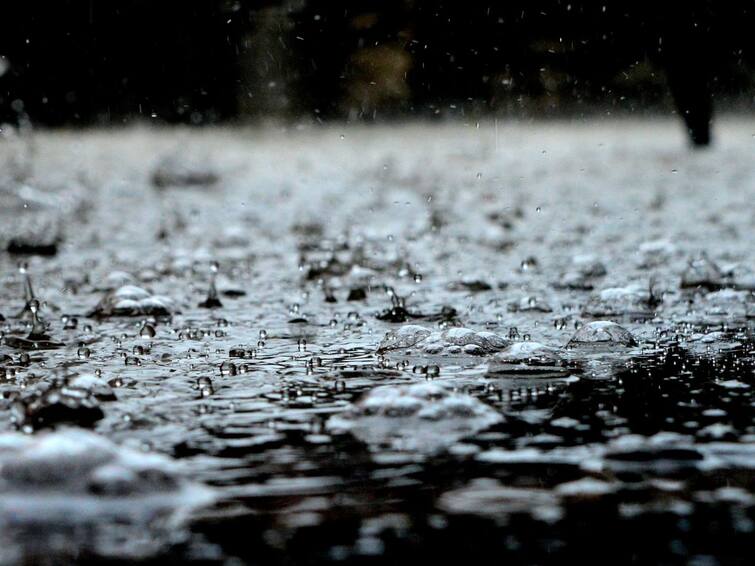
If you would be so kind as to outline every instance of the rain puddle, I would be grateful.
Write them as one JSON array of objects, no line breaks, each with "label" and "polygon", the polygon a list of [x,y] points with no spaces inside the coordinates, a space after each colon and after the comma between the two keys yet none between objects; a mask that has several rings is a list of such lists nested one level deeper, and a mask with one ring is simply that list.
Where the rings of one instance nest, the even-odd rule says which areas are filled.
[{"label": "rain puddle", "polygon": [[361,562],[370,556],[399,561],[484,561],[492,554],[519,562],[560,562],[602,552],[619,560],[716,563],[751,554],[755,516],[754,478],[755,268],[752,233],[755,204],[754,122],[722,121],[718,146],[705,153],[686,151],[676,122],[615,122],[575,124],[405,126],[306,130],[142,130],[6,135],[0,146],[0,495],[1,562],[166,558],[218,564],[235,558],[266,563]]}]

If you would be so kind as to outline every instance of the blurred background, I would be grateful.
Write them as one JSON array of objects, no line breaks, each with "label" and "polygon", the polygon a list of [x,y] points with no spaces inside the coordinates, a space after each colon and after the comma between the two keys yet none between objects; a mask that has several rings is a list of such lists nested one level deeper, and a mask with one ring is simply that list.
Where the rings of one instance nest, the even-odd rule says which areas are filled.
[{"label": "blurred background", "polygon": [[698,81],[712,91],[717,107],[752,110],[755,75],[755,0],[669,2],[584,0],[456,1],[404,0],[283,0],[279,1],[201,0],[4,0],[0,9],[0,122],[29,120],[36,125],[55,126],[119,124],[142,120],[200,125],[231,120],[287,119],[300,120],[382,120],[396,117],[555,116],[613,112],[674,112],[668,85],[669,73],[682,68],[686,81]]}]

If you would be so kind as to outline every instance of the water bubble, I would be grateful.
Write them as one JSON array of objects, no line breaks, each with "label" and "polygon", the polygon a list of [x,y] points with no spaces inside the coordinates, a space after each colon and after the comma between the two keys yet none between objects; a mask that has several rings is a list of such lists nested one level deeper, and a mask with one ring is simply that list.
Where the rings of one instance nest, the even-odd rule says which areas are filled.
[{"label": "water bubble", "polygon": [[573,346],[576,345],[609,345],[634,346],[636,342],[633,336],[624,328],[618,324],[610,321],[593,321],[581,327],[573,336],[568,344]]},{"label": "water bubble", "polygon": [[139,332],[139,336],[144,339],[150,339],[155,337],[156,333],[155,327],[145,321]]},{"label": "water bubble", "polygon": [[173,308],[173,301],[165,296],[154,295],[145,289],[134,285],[125,285],[113,290],[109,291],[89,314],[91,316],[103,317],[124,316],[137,316],[148,315],[165,317],[170,315]]}]

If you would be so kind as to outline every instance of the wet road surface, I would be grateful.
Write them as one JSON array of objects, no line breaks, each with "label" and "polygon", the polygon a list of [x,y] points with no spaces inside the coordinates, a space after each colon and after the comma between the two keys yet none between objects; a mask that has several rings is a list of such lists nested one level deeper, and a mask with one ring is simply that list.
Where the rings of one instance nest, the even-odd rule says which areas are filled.
[{"label": "wet road surface", "polygon": [[0,326],[0,522],[3,562],[122,559],[290,563],[485,559],[491,553],[513,562],[547,563],[598,556],[622,562],[744,563],[753,550],[755,435],[753,420],[755,251],[755,121],[734,117],[722,120],[713,150],[692,153],[675,121],[384,126],[372,128],[88,131],[7,135],[0,146]]}]

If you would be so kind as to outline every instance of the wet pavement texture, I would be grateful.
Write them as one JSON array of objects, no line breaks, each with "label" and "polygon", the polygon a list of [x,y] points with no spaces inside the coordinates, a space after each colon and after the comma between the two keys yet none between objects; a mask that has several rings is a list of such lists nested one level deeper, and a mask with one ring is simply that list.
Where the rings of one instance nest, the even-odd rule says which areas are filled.
[{"label": "wet pavement texture", "polygon": [[487,560],[492,556],[515,563],[550,563],[599,558],[615,562],[746,564],[755,549],[754,297],[755,121],[734,116],[719,123],[717,145],[709,151],[688,151],[677,122],[614,120],[575,123],[415,125],[308,129],[128,130],[6,134],[0,145],[0,528],[2,563],[125,560],[289,564]]}]

